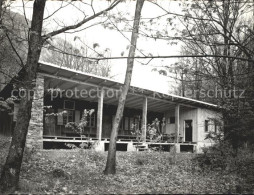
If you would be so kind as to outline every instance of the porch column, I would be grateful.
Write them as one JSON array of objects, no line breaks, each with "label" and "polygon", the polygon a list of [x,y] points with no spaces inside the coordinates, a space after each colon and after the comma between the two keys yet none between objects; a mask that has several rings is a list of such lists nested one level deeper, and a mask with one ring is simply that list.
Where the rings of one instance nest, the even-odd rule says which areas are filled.
[{"label": "porch column", "polygon": [[104,89],[102,88],[100,92],[100,94],[98,98],[98,103],[97,118],[97,128],[96,137],[100,140],[101,140],[102,134],[102,126],[103,110],[103,103],[104,93]]},{"label": "porch column", "polygon": [[176,138],[175,136],[176,140],[176,143],[180,142],[179,141],[179,124],[180,126],[179,121],[179,115],[180,105],[178,104],[176,104],[175,109],[175,128]]},{"label": "porch column", "polygon": [[36,149],[43,149],[43,119],[44,99],[44,77],[39,74],[38,73],[36,80],[36,85],[34,89],[34,95],[33,99],[31,112],[31,116],[28,129],[26,144],[26,147],[29,149],[35,148]]},{"label": "porch column", "polygon": [[147,121],[147,97],[145,97],[143,98],[143,102],[142,117],[142,141],[145,142],[146,142],[146,137]]}]

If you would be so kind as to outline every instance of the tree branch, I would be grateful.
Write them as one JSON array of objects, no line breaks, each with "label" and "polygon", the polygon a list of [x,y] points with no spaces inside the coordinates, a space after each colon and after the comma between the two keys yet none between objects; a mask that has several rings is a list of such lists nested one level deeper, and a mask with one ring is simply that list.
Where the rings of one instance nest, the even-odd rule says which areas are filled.
[{"label": "tree branch", "polygon": [[17,51],[12,43],[12,42],[7,32],[5,32],[7,38],[13,50],[19,59],[22,66],[23,68],[25,66],[21,57]]},{"label": "tree branch", "polygon": [[[231,56],[219,55],[209,54],[205,54],[203,55],[178,55],[160,56],[135,56],[134,59],[161,59],[166,58],[164,59],[173,58],[209,58],[214,57],[221,58],[238,59],[238,60],[254,62],[254,59],[245,58],[241,57]],[[120,56],[112,57],[105,57],[101,58],[95,57],[86,57],[81,55],[75,54],[71,54],[64,51],[59,51],[53,50],[54,51],[68,55],[70,55],[81,58],[98,61],[103,60],[115,60],[124,59],[128,59],[129,57]],[[53,49],[49,49],[51,50]]]},{"label": "tree branch", "polygon": [[55,31],[49,33],[43,36],[44,41],[45,40],[49,38],[57,35],[66,31],[70,30],[75,29],[90,21],[95,18],[111,10],[121,2],[123,0],[115,0],[108,8],[101,11],[87,18],[85,18],[80,22],[74,25],[67,26]]}]

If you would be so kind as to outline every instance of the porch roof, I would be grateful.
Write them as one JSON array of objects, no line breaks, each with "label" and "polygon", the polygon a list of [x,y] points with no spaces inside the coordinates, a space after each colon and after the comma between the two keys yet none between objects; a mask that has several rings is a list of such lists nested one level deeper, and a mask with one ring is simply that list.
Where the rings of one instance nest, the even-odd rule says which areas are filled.
[{"label": "porch roof", "polygon": [[[39,73],[45,77],[45,86],[48,88],[52,88],[73,89],[75,88],[80,90],[83,89],[89,90],[93,88],[101,88],[115,90],[120,90],[123,85],[123,83],[115,81],[114,80],[92,74],[82,72],[52,64],[40,61],[39,64]],[[196,100],[189,98],[178,96],[173,94],[163,93],[158,92],[133,86],[131,86],[128,93],[125,105],[125,107],[135,108],[138,109],[142,109],[143,96],[147,97],[148,103],[148,111],[164,112],[174,108],[175,104],[179,104],[183,106],[182,108],[192,107],[196,107],[212,109],[216,109],[219,107],[217,105]],[[104,97],[104,104],[118,105],[118,98],[114,98]],[[97,98],[88,97],[84,98],[89,101],[98,101]]]}]

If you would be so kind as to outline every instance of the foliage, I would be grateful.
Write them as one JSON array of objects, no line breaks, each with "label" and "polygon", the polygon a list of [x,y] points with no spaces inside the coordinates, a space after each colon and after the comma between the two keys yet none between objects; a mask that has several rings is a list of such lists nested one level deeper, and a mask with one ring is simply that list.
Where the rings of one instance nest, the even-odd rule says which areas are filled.
[{"label": "foliage", "polygon": [[[152,142],[160,142],[162,139],[163,135],[162,130],[165,125],[165,118],[161,119],[163,120],[161,121],[157,118],[155,118],[152,122],[151,124],[147,124],[146,133],[148,141],[149,139]],[[142,130],[138,128],[137,129],[135,124],[133,124],[132,126],[132,130],[131,134],[135,136],[137,141],[140,142],[142,141]]]},{"label": "foliage", "polygon": [[89,109],[91,110],[84,109],[82,117],[79,123],[74,122],[70,122],[65,125],[66,128],[70,128],[74,131],[80,134],[81,136],[84,132],[84,126],[85,128],[88,122],[87,119],[88,114],[89,115],[91,116],[94,112],[94,109]]},{"label": "foliage", "polygon": [[138,127],[137,129],[133,128],[131,132],[131,134],[135,136],[137,141],[140,142],[142,141],[142,132]]},{"label": "foliage", "polygon": [[247,191],[251,189],[254,183],[254,176],[253,178],[254,173],[253,169],[254,161],[254,156],[253,149],[246,147],[238,147],[237,151],[235,149],[230,141],[223,139],[224,135],[220,132],[216,134],[214,132],[208,134],[207,138],[214,140],[215,144],[210,147],[204,147],[203,150],[204,153],[194,158],[193,162],[197,164],[203,171],[208,172],[216,170],[221,172],[224,175],[232,174],[232,173],[236,174],[239,178],[243,178],[243,183],[237,186],[237,193],[243,193],[243,191]]},{"label": "foliage", "polygon": [[21,69],[23,61],[25,64],[26,53],[25,53],[27,46],[27,31],[28,25],[25,20],[23,16],[7,9],[2,12],[2,23],[0,29],[0,85],[0,90],[2,84],[7,84],[18,72]]},{"label": "foliage", "polygon": [[64,171],[63,169],[57,168],[53,170],[52,173],[53,177],[55,178],[59,178],[64,177],[62,178],[69,179],[70,178],[69,174]]},{"label": "foliage", "polygon": [[[41,60],[47,62],[51,63],[83,72],[90,73],[105,77],[110,77],[111,71],[111,66],[109,60],[98,61],[89,59],[89,58],[104,57],[108,57],[112,54],[109,48],[98,50],[100,46],[96,43],[94,43],[93,49],[86,45],[85,41],[82,41],[80,37],[76,36],[75,35],[74,42],[71,42],[58,38],[47,41],[45,47],[42,51]],[[74,44],[79,40],[80,43]],[[76,46],[81,45],[82,46]]]},{"label": "foliage", "polygon": [[[96,194],[107,193],[112,194],[120,193],[131,194],[135,193],[148,194],[163,194],[167,193],[178,194],[214,194],[237,193],[238,186],[248,185],[247,181],[243,180],[243,175],[240,177],[234,173],[222,174],[220,170],[211,170],[203,171],[192,158],[196,155],[186,154],[177,154],[178,158],[176,163],[172,163],[172,157],[170,153],[166,152],[161,153],[157,152],[118,152],[117,158],[118,170],[116,175],[105,176],[102,172],[106,159],[107,152],[97,152],[89,150],[52,150],[37,152],[28,162],[24,162],[22,168],[21,172],[20,189],[16,192],[21,193],[81,193]],[[253,193],[253,186],[248,189],[241,189],[243,193]]]},{"label": "foliage", "polygon": [[77,144],[79,145],[69,143],[65,144],[68,148],[76,150],[79,149],[92,149],[94,145],[94,143],[92,142],[82,142],[81,144]]},{"label": "foliage", "polygon": [[162,135],[162,130],[161,130],[165,124],[165,118],[162,119],[162,124],[160,125],[161,122],[160,122],[157,117],[152,123],[147,125],[147,131],[150,141],[158,142],[161,141]]},{"label": "foliage", "polygon": [[[64,126],[67,128],[69,128],[75,132],[81,135],[83,135],[84,131],[84,126],[85,128],[88,122],[87,120],[87,116],[91,116],[94,112],[94,109],[89,109],[91,110],[84,109],[83,112],[81,119],[79,123],[73,122],[69,122]],[[52,106],[44,106],[44,115],[47,116],[62,116],[67,114],[67,111],[65,110],[62,111],[57,113],[51,112],[50,113]]]},{"label": "foliage", "polygon": [[248,146],[253,147],[254,143],[254,131],[253,127],[254,123],[254,118],[253,105],[250,105],[251,100],[247,96],[246,100],[239,101],[238,103],[231,102],[231,104],[228,109],[224,112],[224,116],[225,126],[224,124],[225,139],[229,141],[232,145],[235,150],[236,150],[241,147],[248,145]]},{"label": "foliage", "polygon": [[[253,22],[249,19],[248,14],[253,12],[253,6],[250,5],[252,1],[202,1],[183,2],[181,5],[183,12],[182,16],[177,17],[181,23],[183,28],[178,28],[177,33],[181,35],[179,40],[183,42],[182,50],[182,54],[194,56],[204,56],[202,57],[193,57],[181,59],[168,69],[176,73],[176,79],[181,82],[180,90],[182,95],[193,98],[214,103],[221,106],[222,118],[224,125],[224,139],[228,141],[232,146],[236,150],[246,144],[250,145],[253,144],[254,137],[253,124],[254,126],[253,99],[253,61],[245,61],[236,58],[241,57],[248,59],[253,59],[254,54],[253,45]],[[173,18],[168,19],[168,24],[172,23]],[[215,56],[212,58],[206,56],[211,54]]]}]

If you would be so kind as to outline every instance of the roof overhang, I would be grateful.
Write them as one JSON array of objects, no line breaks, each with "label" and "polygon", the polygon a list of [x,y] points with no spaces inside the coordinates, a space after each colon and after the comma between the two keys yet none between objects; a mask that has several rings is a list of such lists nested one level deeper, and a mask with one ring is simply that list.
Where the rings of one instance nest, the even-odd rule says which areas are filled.
[{"label": "roof overhang", "polygon": [[[123,83],[115,81],[111,79],[106,78],[91,74],[86,73],[44,62],[39,62],[39,74],[45,77],[45,87],[49,89],[50,88],[57,88],[65,91],[70,90],[79,92],[79,96],[75,96],[72,98],[84,99],[88,101],[98,101],[98,96],[96,96],[103,87],[105,93],[110,93],[105,95],[104,102],[105,104],[118,105],[118,96],[120,91],[123,86]],[[165,93],[161,93],[154,91],[136,87],[135,86],[131,86],[128,93],[125,105],[125,107],[135,108],[138,109],[142,109],[143,102],[143,98],[147,96],[148,104],[148,111],[163,112],[170,110],[174,108],[176,104],[180,104],[182,108],[199,108],[218,109],[218,106],[216,105],[193,99]],[[90,95],[81,96],[80,94],[82,90],[87,93],[91,92]],[[112,93],[115,95],[112,98]]]}]

